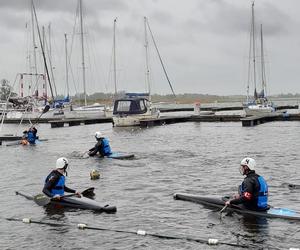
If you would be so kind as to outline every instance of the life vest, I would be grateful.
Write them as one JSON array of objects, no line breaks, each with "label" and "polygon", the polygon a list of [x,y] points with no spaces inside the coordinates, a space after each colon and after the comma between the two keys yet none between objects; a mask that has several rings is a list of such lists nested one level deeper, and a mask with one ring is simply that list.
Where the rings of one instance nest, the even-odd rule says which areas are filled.
[{"label": "life vest", "polygon": [[[264,209],[268,208],[268,186],[266,182],[262,176],[258,176],[257,180],[259,183],[260,188],[257,194],[257,201],[256,205],[258,209]],[[244,195],[245,192],[243,182],[242,185],[239,186],[239,194]]]},{"label": "life vest", "polygon": [[258,208],[264,209],[268,207],[268,203],[267,205],[268,199],[268,186],[266,182],[262,176],[259,176],[258,179],[260,185],[260,189],[258,194],[257,203]]},{"label": "life vest", "polygon": [[30,144],[35,144],[36,136],[36,134],[31,131],[29,131],[27,135],[27,139]]},{"label": "life vest", "polygon": [[[63,175],[61,175],[58,181],[51,191],[51,193],[53,196],[57,194],[61,196],[64,195],[65,178],[65,176]],[[51,177],[52,173],[50,173],[47,177],[45,181],[45,183],[48,182],[49,178]]]},{"label": "life vest", "polygon": [[104,138],[103,138],[101,143],[102,143],[101,151],[102,155],[106,156],[112,154],[108,139]]}]

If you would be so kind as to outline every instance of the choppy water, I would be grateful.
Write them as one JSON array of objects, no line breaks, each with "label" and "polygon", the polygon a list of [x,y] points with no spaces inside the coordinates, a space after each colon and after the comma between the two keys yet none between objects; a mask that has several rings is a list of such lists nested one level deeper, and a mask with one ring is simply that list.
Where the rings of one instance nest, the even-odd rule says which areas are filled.
[{"label": "choppy water", "polygon": [[[279,219],[269,219],[265,221],[247,221],[241,216],[234,214],[220,219],[218,212],[205,208],[198,204],[175,200],[171,197],[174,192],[188,192],[204,195],[224,195],[233,194],[243,177],[239,174],[238,168],[240,160],[247,155],[254,157],[258,164],[258,173],[266,178],[270,186],[270,201],[272,205],[286,207],[300,211],[300,190],[290,191],[284,183],[300,184],[299,171],[300,162],[299,155],[300,147],[299,122],[273,122],[250,128],[243,127],[238,123],[182,123],[144,129],[136,128],[132,129],[112,128],[110,124],[101,124],[51,129],[49,124],[39,125],[39,137],[50,139],[38,145],[26,147],[18,146],[0,147],[1,174],[0,178],[1,198],[0,249],[186,249],[234,249],[225,245],[214,247],[191,241],[161,239],[149,236],[140,236],[106,231],[78,230],[75,223],[87,223],[91,226],[96,226],[125,230],[134,230],[141,229],[154,233],[166,235],[208,239],[216,238],[224,242],[247,244],[254,249],[287,249],[291,247],[300,247],[300,222],[292,222]],[[67,185],[82,190],[93,185],[96,189],[96,200],[103,204],[117,205],[118,210],[116,214],[99,214],[83,210],[54,212],[38,206],[32,202],[14,194],[15,189],[31,194],[40,193],[45,175],[54,167],[56,159],[61,156],[66,156],[71,161]],[[113,150],[133,153],[137,156],[135,160],[83,159],[76,157],[76,152],[83,152],[94,145],[94,133],[97,129],[103,131],[110,140]],[[20,218],[29,217],[36,220],[64,223],[64,227],[54,227],[46,225],[26,224],[4,220],[8,217]],[[101,172],[101,179],[94,181],[90,180],[89,173],[94,168]],[[6,129],[14,131],[14,125],[5,125]]]}]

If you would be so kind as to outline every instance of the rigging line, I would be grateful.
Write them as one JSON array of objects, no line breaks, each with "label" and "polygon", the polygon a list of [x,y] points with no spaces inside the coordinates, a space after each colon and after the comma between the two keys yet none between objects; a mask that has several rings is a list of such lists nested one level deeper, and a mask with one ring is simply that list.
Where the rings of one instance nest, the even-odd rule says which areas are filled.
[{"label": "rigging line", "polygon": [[[236,243],[224,242],[220,241],[217,239],[210,239],[196,238],[180,236],[162,235],[162,234],[147,232],[143,230],[139,230],[135,231],[118,229],[99,227],[97,227],[87,226],[87,224],[79,223],[76,227],[82,230],[87,229],[101,231],[106,231],[120,233],[124,233],[137,235],[144,236],[150,236],[156,238],[164,239],[169,240],[181,240],[192,241],[208,245],[226,245],[234,247],[247,248],[250,246]],[[74,224],[54,223],[50,222],[46,222],[35,220],[30,219],[32,218],[25,218],[21,219],[17,218],[5,218],[6,220],[11,221],[24,222],[22,223],[30,224],[30,223],[46,225],[59,227],[62,226],[74,226]]]},{"label": "rigging line", "polygon": [[[75,39],[76,27],[77,22],[78,18],[79,10],[79,2],[77,2],[77,6],[75,14],[73,29],[72,35],[71,38],[71,43],[70,50],[68,54],[68,60],[69,68],[71,72],[71,76],[72,78],[73,84],[75,91],[75,93],[78,93],[78,91],[75,78],[74,73],[71,62],[73,47]],[[77,83],[79,87],[79,83],[77,81]]]},{"label": "rigging line", "polygon": [[50,88],[51,94],[53,101],[55,100],[54,96],[51,82],[50,78],[47,64],[46,59],[46,58],[43,45],[42,43],[40,31],[37,18],[35,7],[33,3],[33,0],[32,2],[32,7],[33,9],[36,22],[37,29],[39,37],[40,44],[42,51],[43,58],[44,60],[44,64],[46,71],[47,75]]},{"label": "rigging line", "polygon": [[154,39],[154,37],[148,21],[148,19],[146,19],[147,26],[150,32],[151,36],[153,42],[155,47],[158,54],[159,59],[163,68],[163,70],[165,74],[167,80],[174,96],[176,99],[176,96],[171,83],[170,81],[164,65],[160,54],[158,48]]},{"label": "rigging line", "polygon": [[[50,66],[50,68],[52,79],[53,84],[55,93],[55,96],[57,96],[57,90],[55,82],[55,79],[54,75],[52,62],[51,55],[51,43],[50,43],[48,48],[48,43],[46,38],[45,41],[44,47],[46,48],[46,52],[48,53],[48,58]],[[50,40],[50,37],[49,38]]]}]

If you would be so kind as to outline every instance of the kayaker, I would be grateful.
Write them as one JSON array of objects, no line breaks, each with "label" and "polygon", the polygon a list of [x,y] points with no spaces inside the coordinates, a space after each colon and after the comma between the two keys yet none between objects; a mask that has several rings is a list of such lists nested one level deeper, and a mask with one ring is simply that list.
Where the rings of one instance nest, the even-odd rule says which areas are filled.
[{"label": "kayaker", "polygon": [[95,133],[95,137],[97,142],[93,148],[89,149],[88,155],[90,156],[94,156],[98,154],[99,154],[100,157],[108,156],[112,154],[108,139],[104,137],[102,133],[98,131]]},{"label": "kayaker", "polygon": [[245,179],[239,187],[239,194],[232,199],[225,202],[225,205],[235,204],[234,205],[242,204],[245,208],[253,210],[260,211],[268,210],[268,186],[266,182],[263,177],[255,173],[256,161],[249,157],[242,159],[240,166],[240,172],[242,175],[246,175]]},{"label": "kayaker", "polygon": [[25,130],[23,133],[22,139],[21,140],[21,144],[26,145],[31,144],[31,145],[35,144],[37,139],[38,139],[37,132],[37,131],[36,127],[31,127],[27,130],[29,131]]},{"label": "kayaker", "polygon": [[51,172],[46,178],[43,190],[43,193],[50,197],[52,197],[59,200],[64,194],[64,192],[74,193],[75,194],[79,197],[81,197],[81,194],[75,190],[67,187],[65,184],[65,174],[67,177],[67,171],[66,171],[69,164],[67,158],[63,157],[57,159],[56,164],[56,169]]}]

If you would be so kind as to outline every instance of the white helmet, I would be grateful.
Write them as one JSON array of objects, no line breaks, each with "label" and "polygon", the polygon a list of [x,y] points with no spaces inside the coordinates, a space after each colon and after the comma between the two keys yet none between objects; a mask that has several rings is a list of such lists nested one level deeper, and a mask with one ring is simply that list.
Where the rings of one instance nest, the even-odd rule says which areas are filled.
[{"label": "white helmet", "polygon": [[103,134],[99,131],[98,130],[95,134],[95,138],[98,139],[102,138],[103,136]]},{"label": "white helmet", "polygon": [[63,169],[67,167],[69,163],[67,159],[68,158],[62,157],[60,158],[58,158],[56,162],[56,169]]},{"label": "white helmet", "polygon": [[243,159],[240,164],[242,166],[246,166],[251,170],[255,170],[256,164],[256,162],[253,158],[247,157]]}]

